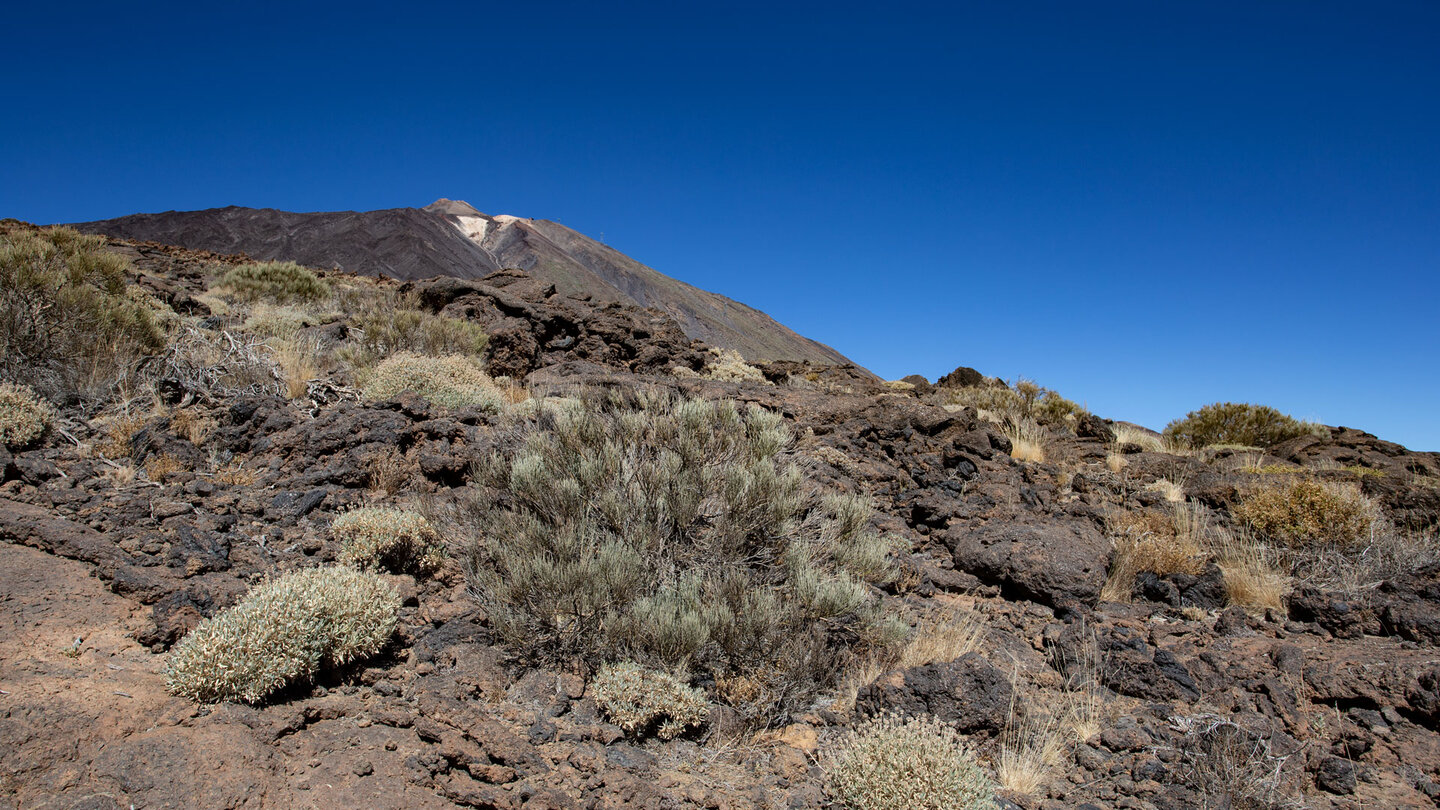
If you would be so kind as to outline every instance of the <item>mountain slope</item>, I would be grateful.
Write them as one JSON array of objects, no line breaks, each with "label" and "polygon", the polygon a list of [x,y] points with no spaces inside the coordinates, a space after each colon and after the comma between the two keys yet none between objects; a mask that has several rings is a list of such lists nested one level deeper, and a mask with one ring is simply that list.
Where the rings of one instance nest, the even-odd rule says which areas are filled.
[{"label": "mountain slope", "polygon": [[291,260],[307,265],[410,280],[440,275],[475,279],[502,268],[516,267],[555,286],[563,293],[654,307],[674,317],[687,335],[719,347],[737,350],[748,360],[806,360],[830,365],[852,362],[831,348],[797,334],[757,309],[673,279],[555,221],[485,215],[464,202],[442,199],[422,209],[404,208],[362,212],[301,213],[238,207],[138,215],[72,225],[81,231],[226,253],[242,252],[261,260]]}]

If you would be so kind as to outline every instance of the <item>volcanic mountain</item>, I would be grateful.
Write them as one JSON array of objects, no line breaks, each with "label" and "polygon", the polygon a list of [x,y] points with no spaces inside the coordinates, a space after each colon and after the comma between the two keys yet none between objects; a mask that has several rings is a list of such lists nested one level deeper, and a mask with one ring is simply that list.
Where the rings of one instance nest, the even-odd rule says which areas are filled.
[{"label": "volcanic mountain", "polygon": [[80,231],[226,253],[244,253],[261,260],[290,260],[306,265],[409,280],[441,276],[478,278],[500,269],[516,268],[553,285],[562,293],[653,307],[672,316],[688,336],[740,352],[747,360],[805,360],[825,364],[846,364],[852,362],[830,347],[797,334],[759,310],[664,275],[587,236],[550,220],[485,215],[465,202],[443,199],[423,208],[401,208],[362,212],[301,213],[240,207],[136,215],[72,225]]}]

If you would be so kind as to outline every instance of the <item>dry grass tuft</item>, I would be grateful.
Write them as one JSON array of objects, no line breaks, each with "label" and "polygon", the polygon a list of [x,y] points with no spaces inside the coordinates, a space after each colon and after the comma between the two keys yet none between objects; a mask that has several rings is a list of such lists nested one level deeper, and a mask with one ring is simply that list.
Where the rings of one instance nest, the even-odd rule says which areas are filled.
[{"label": "dry grass tuft", "polygon": [[979,616],[971,612],[951,609],[936,610],[921,619],[910,639],[901,650],[897,664],[898,668],[911,668],[938,662],[950,662],[978,649],[985,630],[985,624]]},{"label": "dry grass tuft", "polygon": [[1106,456],[1105,465],[1112,473],[1119,474],[1129,465],[1128,460],[1122,454],[1114,452],[1109,452]]},{"label": "dry grass tuft", "polygon": [[1183,503],[1185,499],[1185,491],[1183,485],[1169,480],[1164,477],[1146,485],[1145,490],[1161,493],[1168,503]]},{"label": "dry grass tuft", "polygon": [[[203,416],[193,410],[187,409],[177,409],[170,414],[170,428],[175,434],[184,438],[196,446],[202,445],[209,440],[218,426],[218,422],[211,418]],[[127,436],[126,442],[127,446],[129,440]]]},{"label": "dry grass tuft", "polygon": [[1248,532],[1233,533],[1226,531],[1215,531],[1209,548],[1224,576],[1228,603],[1250,610],[1263,611],[1268,609],[1283,610],[1285,598],[1291,587],[1290,579],[1278,568],[1278,555]]},{"label": "dry grass tuft", "polygon": [[1166,449],[1161,437],[1136,426],[1125,424],[1114,424],[1113,429],[1115,438],[1114,444],[1117,449],[1129,445],[1139,446],[1144,452],[1163,453]]},{"label": "dry grass tuft", "polygon": [[279,368],[287,397],[291,399],[302,399],[308,394],[310,383],[320,375],[320,359],[324,349],[319,338],[312,336],[293,336],[275,341],[273,358]]},{"label": "dry grass tuft", "polygon": [[144,419],[138,415],[127,413],[113,417],[106,423],[103,436],[95,442],[94,449],[104,457],[110,459],[116,459],[131,456],[133,436],[144,426]]},{"label": "dry grass tuft", "polygon": [[1206,556],[1203,545],[1207,523],[1201,504],[1176,504],[1169,516],[1147,511],[1118,510],[1107,515],[1106,522],[1113,549],[1107,581],[1100,597],[1106,601],[1127,602],[1131,599],[1135,578],[1140,572],[1149,571],[1161,576],[1177,573],[1198,574],[1202,569]]},{"label": "dry grass tuft", "polygon": [[1007,417],[1002,424],[1002,432],[1010,440],[1012,447],[1009,455],[1017,461],[1042,463],[1045,459],[1045,448],[1049,438],[1047,431],[1036,422],[1026,417]]},{"label": "dry grass tuft", "polygon": [[372,491],[389,495],[394,495],[406,490],[420,474],[417,464],[397,449],[389,446],[369,459],[366,466],[369,487]]},{"label": "dry grass tuft", "polygon": [[162,482],[175,475],[188,469],[187,465],[182,461],[174,456],[167,453],[152,456],[145,462],[144,467],[148,480],[155,482]]},{"label": "dry grass tuft", "polygon": [[1069,751],[1071,735],[1063,722],[1064,714],[1052,711],[1041,711],[1039,706],[1030,706],[1022,718],[1017,712],[1015,702],[1020,691],[1017,679],[1012,678],[1012,695],[1009,720],[1001,737],[1001,744],[994,763],[1000,787],[1006,790],[1025,795],[1035,794],[1049,782]]}]

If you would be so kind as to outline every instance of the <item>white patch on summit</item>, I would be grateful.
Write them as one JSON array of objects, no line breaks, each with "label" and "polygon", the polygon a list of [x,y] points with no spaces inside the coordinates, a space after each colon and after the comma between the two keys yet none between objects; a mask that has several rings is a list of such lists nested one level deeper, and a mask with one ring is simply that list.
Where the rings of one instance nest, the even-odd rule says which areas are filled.
[{"label": "white patch on summit", "polygon": [[484,239],[491,225],[491,220],[480,216],[454,216],[455,224],[462,234],[471,240],[477,243]]}]

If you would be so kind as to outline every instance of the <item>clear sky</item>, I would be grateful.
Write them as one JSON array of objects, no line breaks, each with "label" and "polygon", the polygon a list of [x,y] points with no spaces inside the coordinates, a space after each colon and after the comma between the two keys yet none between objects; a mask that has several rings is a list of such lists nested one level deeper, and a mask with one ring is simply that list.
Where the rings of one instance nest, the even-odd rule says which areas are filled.
[{"label": "clear sky", "polygon": [[1440,2],[1236,2],[716,3],[588,3],[29,3],[7,8],[0,60],[0,214],[43,224],[233,204],[310,211],[422,206],[441,196],[466,200],[485,212],[559,220],[669,275],[751,304],[890,379],[917,372],[933,379],[962,364],[1002,377],[1028,376],[1110,417],[1157,427],[1211,401],[1268,403],[1296,416],[1362,428],[1417,449],[1440,450]]}]

